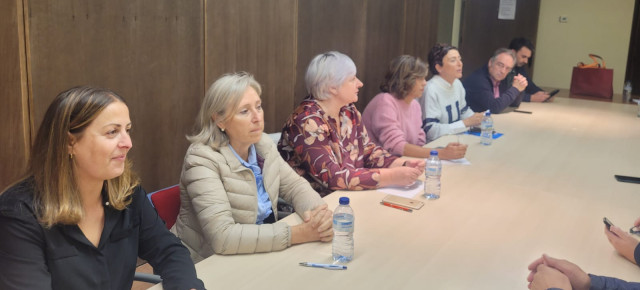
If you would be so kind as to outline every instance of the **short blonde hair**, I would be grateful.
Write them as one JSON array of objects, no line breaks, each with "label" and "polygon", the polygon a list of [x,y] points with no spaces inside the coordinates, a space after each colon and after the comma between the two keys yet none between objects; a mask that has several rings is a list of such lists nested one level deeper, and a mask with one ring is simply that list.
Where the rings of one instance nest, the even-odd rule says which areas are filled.
[{"label": "short blonde hair", "polygon": [[[73,172],[73,162],[68,152],[68,147],[71,142],[71,135],[78,139],[82,138],[84,131],[107,106],[116,102],[121,102],[126,105],[124,99],[111,90],[83,86],[70,89],[59,94],[49,106],[37,133],[32,149],[27,176],[33,176],[35,189],[34,196],[34,202],[36,213],[40,222],[46,227],[50,227],[56,224],[78,224],[84,215],[84,211],[81,198]],[[131,201],[130,196],[135,188],[139,183],[139,179],[131,170],[131,162],[127,159],[123,174],[112,179],[104,181],[103,188],[106,192],[111,207],[122,211]]]},{"label": "short blonde hair", "polygon": [[331,97],[330,88],[334,87],[338,87],[348,78],[355,75],[357,71],[353,60],[346,55],[336,51],[331,51],[317,55],[313,58],[308,67],[305,77],[305,81],[308,93],[318,100],[325,100]]},{"label": "short blonde hair", "polygon": [[260,97],[261,93],[261,86],[252,75],[246,72],[238,72],[223,75],[213,83],[206,93],[195,123],[195,134],[186,137],[190,142],[204,144],[216,149],[227,145],[229,141],[225,133],[221,131],[217,124],[228,120],[232,117],[244,95],[245,91],[249,88],[253,88]]}]

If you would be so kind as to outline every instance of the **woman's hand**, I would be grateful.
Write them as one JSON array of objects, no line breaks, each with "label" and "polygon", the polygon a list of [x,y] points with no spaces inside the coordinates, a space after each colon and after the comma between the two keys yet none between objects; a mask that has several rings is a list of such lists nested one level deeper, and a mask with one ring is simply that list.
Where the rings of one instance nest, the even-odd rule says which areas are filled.
[{"label": "woman's hand", "polygon": [[466,127],[479,126],[484,116],[484,114],[482,113],[474,113],[472,116],[464,120],[463,121],[463,122]]},{"label": "woman's hand", "polygon": [[449,143],[445,148],[439,149],[438,150],[439,159],[444,160],[459,159],[464,157],[468,146],[464,144],[458,143]]},{"label": "woman's hand", "polygon": [[[604,231],[606,236],[609,241],[620,255],[621,255],[633,263],[636,264],[634,252],[640,241],[639,241],[628,233],[617,226],[612,225],[609,230],[605,227]],[[634,225],[640,224],[640,219],[638,219]]]},{"label": "woman's hand", "polygon": [[328,209],[328,205],[323,204],[310,211],[305,211],[303,214],[303,223],[292,227],[291,230],[291,244],[296,244],[314,241],[321,241],[326,242],[331,241],[333,237],[332,220],[332,211]]},{"label": "woman's hand", "polygon": [[420,174],[422,174],[424,171],[426,163],[424,159],[408,159],[404,161],[404,166],[418,169],[420,170]]},{"label": "woman's hand", "polygon": [[402,166],[400,167],[390,168],[389,170],[391,173],[391,179],[389,185],[408,186],[413,184],[420,176],[424,170],[424,167],[420,169],[406,166]]}]

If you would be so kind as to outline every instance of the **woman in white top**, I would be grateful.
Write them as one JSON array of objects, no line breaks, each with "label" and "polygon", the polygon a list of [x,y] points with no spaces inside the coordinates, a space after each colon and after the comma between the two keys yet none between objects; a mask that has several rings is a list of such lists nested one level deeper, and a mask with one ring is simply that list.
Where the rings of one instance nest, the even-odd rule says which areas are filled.
[{"label": "woman in white top", "polygon": [[457,48],[446,44],[436,44],[431,50],[428,56],[429,69],[433,76],[427,83],[427,87],[423,94],[421,103],[423,114],[423,128],[427,137],[427,143],[444,135],[458,133],[464,131],[466,127],[475,126],[479,126],[483,116],[483,113],[474,113],[467,104],[465,98],[465,90],[459,79],[462,77],[462,60]]}]

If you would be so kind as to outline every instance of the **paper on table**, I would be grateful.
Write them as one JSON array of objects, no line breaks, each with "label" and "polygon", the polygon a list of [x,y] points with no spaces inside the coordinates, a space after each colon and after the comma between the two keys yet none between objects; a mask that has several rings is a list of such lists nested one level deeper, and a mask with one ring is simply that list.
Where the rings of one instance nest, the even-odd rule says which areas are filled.
[{"label": "paper on table", "polygon": [[408,198],[412,198],[423,191],[423,182],[418,179],[415,183],[409,186],[400,187],[398,186],[390,186],[377,189],[377,191],[385,193]]},{"label": "paper on table", "polygon": [[471,163],[465,158],[458,158],[460,159],[446,160],[445,160],[440,161],[444,164],[455,164],[466,165],[470,165]]}]

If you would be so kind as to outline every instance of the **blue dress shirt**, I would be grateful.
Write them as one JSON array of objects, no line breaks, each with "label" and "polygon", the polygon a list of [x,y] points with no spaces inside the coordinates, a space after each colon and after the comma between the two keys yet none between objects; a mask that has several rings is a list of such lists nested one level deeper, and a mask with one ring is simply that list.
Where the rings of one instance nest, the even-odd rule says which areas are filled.
[{"label": "blue dress shirt", "polygon": [[256,182],[257,187],[258,207],[258,212],[256,222],[256,224],[263,224],[263,221],[272,214],[271,202],[269,196],[264,187],[263,178],[260,166],[259,168],[255,147],[253,143],[249,148],[248,162],[244,161],[229,144],[229,147],[233,153],[243,166],[249,168],[253,172]]}]

